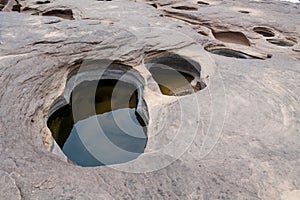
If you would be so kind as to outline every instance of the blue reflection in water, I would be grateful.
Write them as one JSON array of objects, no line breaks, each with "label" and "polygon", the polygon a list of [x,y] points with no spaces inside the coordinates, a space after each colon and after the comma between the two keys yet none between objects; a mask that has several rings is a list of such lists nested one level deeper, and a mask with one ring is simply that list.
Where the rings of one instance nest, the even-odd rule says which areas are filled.
[{"label": "blue reflection in water", "polygon": [[147,142],[145,127],[141,126],[138,120],[134,109],[126,108],[93,116],[83,120],[78,121],[73,127],[71,132],[62,149],[66,156],[75,163],[81,166],[94,166],[114,164],[127,162],[136,158],[142,153],[143,153]]}]

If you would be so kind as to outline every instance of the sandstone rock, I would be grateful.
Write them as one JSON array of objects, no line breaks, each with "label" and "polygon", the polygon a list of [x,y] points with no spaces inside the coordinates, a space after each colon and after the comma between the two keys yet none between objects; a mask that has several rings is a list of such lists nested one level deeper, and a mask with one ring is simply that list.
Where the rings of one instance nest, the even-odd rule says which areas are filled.
[{"label": "sandstone rock", "polygon": [[[61,0],[39,1],[21,1],[21,12],[0,12],[0,78],[2,85],[0,92],[0,177],[1,199],[276,199],[297,197],[300,186],[300,137],[299,133],[300,99],[300,56],[299,52],[300,34],[299,4],[273,1],[183,1],[167,0],[145,1],[81,1]],[[51,133],[46,124],[51,104],[64,93],[68,77],[73,70],[84,66],[87,60],[97,60],[105,59],[132,66],[144,80],[144,98],[149,113],[148,134],[148,143],[144,154],[135,161],[117,165],[86,168],[67,163],[65,159],[49,151],[52,147]],[[157,84],[145,64],[150,57],[167,54],[167,52],[183,55],[200,63],[199,78],[208,85],[205,89],[182,96],[170,96],[162,95]]]}]

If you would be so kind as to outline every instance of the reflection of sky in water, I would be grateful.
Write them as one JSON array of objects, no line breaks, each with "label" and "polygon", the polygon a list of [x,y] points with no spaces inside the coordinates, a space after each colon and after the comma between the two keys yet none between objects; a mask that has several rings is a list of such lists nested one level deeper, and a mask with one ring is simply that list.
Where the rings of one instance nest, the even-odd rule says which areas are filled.
[{"label": "reflection of sky in water", "polygon": [[95,166],[128,162],[138,157],[144,150],[147,140],[144,129],[140,126],[135,114],[135,109],[124,108],[98,115],[79,121],[74,125],[69,137],[68,138],[63,147],[63,151],[69,159],[81,166]]}]

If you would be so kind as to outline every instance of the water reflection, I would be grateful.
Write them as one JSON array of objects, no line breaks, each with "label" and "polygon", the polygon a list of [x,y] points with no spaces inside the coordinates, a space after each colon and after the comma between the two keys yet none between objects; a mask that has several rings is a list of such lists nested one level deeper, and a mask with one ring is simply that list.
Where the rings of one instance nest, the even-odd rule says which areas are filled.
[{"label": "water reflection", "polygon": [[71,104],[61,108],[50,116],[48,122],[48,126],[52,133],[54,139],[68,158],[73,162],[82,166],[95,166],[122,163],[127,162],[136,158],[144,151],[147,141],[147,137],[145,124],[142,119],[136,111],[138,100],[138,94],[137,89],[132,85],[121,81],[113,80],[100,80],[99,83],[92,81],[87,81],[80,84],[73,90],[71,97]]},{"label": "water reflection", "polygon": [[69,137],[68,138],[63,147],[63,151],[70,160],[81,166],[95,166],[113,164],[126,162],[135,159],[143,152],[147,142],[147,137],[144,129],[139,123],[135,113],[135,109],[124,108],[95,116],[79,121],[74,125]]}]

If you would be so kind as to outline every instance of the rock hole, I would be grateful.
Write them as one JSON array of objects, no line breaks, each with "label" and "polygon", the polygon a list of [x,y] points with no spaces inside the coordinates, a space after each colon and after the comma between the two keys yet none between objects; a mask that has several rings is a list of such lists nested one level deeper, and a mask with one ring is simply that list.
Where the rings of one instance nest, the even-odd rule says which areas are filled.
[{"label": "rock hole", "polygon": [[158,8],[157,4],[153,3],[152,4],[148,4],[155,8]]},{"label": "rock hole", "polygon": [[13,11],[17,12],[21,12],[21,9],[22,5],[18,4],[17,5],[13,5],[12,10]]},{"label": "rock hole", "polygon": [[214,49],[208,48],[206,46],[205,50],[211,53],[222,56],[234,58],[241,59],[249,59],[253,58],[253,57],[246,54],[245,53],[236,51],[231,49],[223,48],[212,48]]},{"label": "rock hole", "polygon": [[295,42],[289,40],[288,42],[288,40],[274,39],[267,39],[268,42],[275,45],[283,47],[290,47],[295,45]]},{"label": "rock hole", "polygon": [[194,11],[199,10],[195,7],[189,6],[172,6],[173,9],[181,10]]},{"label": "rock hole", "polygon": [[202,1],[198,1],[197,4],[202,5],[211,5],[209,3]]},{"label": "rock hole", "polygon": [[172,96],[181,96],[193,93],[202,89],[206,88],[206,83],[200,79],[201,68],[200,64],[192,60],[182,56],[176,54],[167,54],[151,58],[148,60],[146,60],[146,66],[152,75],[153,79],[157,82],[159,87],[162,94]]},{"label": "rock hole", "polygon": [[226,43],[232,43],[241,45],[250,46],[250,43],[248,39],[243,33],[239,32],[213,32],[213,34],[216,39]]},{"label": "rock hole", "polygon": [[239,10],[238,12],[245,14],[249,14],[251,12],[244,10]]},{"label": "rock hole", "polygon": [[[142,102],[141,99],[140,88],[133,84],[112,78],[113,79],[102,79],[95,81],[84,81],[75,86],[70,95],[70,103],[63,105],[62,100],[58,100],[53,104],[47,124],[57,144],[70,161],[81,166],[98,166],[123,163],[136,159],[139,155],[143,153],[147,143],[146,124],[145,118],[143,113],[138,112],[138,108]],[[110,72],[112,77],[120,76],[119,72]],[[131,76],[129,80],[134,80]]]},{"label": "rock hole", "polygon": [[275,34],[270,28],[264,27],[255,27],[254,26],[253,31],[265,37],[274,37],[275,35]]},{"label": "rock hole", "polygon": [[46,16],[54,16],[59,17],[64,19],[73,20],[74,20],[73,13],[71,9],[54,9],[56,10],[51,10],[46,12],[41,15]]},{"label": "rock hole", "polygon": [[37,5],[42,4],[47,4],[52,3],[48,0],[44,1],[36,1],[35,5],[36,4],[39,4]]}]

